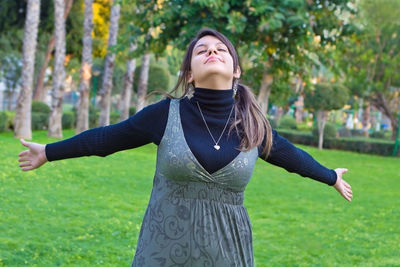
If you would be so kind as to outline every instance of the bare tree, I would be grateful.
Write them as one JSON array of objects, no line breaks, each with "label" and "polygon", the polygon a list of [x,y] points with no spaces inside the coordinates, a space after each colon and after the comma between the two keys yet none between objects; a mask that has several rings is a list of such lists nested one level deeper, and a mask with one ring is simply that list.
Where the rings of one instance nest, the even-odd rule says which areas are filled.
[{"label": "bare tree", "polygon": [[[128,60],[127,67],[126,71],[124,75],[124,86],[121,94],[120,109],[120,119],[121,121],[127,119],[129,116],[129,109],[131,101],[132,91],[133,81],[134,77],[134,73],[136,66],[136,58],[131,58],[133,59]],[[136,47],[132,42],[130,45],[130,52],[135,51]]]},{"label": "bare tree", "polygon": [[[44,61],[42,65],[38,76],[37,79],[36,85],[34,90],[33,99],[41,101],[44,101],[45,96],[44,87],[44,79],[46,70],[48,67],[49,62],[51,57],[51,55],[54,49],[55,39],[55,35],[54,32],[51,38],[48,43],[47,48],[45,55]],[[73,4],[73,0],[65,0],[65,7],[64,18],[66,19]]]},{"label": "bare tree", "polygon": [[140,75],[138,87],[137,98],[136,113],[138,112],[146,106],[146,101],[147,89],[149,72],[150,62],[150,54],[151,53],[147,52],[143,55],[142,60],[142,62]]},{"label": "bare tree", "polygon": [[32,139],[31,122],[32,89],[34,70],[35,52],[36,48],[40,9],[40,0],[28,0],[27,7],[27,12],[25,22],[24,37],[23,52],[22,61],[23,59],[22,79],[21,84],[22,82],[21,90],[18,99],[16,111],[14,134],[14,137]]},{"label": "bare tree", "polygon": [[64,0],[54,0],[55,18],[55,53],[54,66],[53,77],[52,96],[51,111],[49,119],[49,123],[48,136],[53,137],[62,138],[62,107],[64,91],[65,71],[64,65],[65,59],[65,20],[64,15],[65,5]]},{"label": "bare tree", "polygon": [[77,112],[77,122],[76,133],[79,133],[88,129],[89,127],[89,103],[90,83],[92,64],[92,36],[91,36],[93,28],[93,11],[92,6],[93,0],[85,0],[84,23],[83,44],[82,59],[82,63],[80,73],[80,85],[79,89],[80,93],[80,99]]},{"label": "bare tree", "polygon": [[109,31],[108,46],[108,52],[106,58],[105,66],[104,70],[102,88],[99,93],[101,97],[100,102],[100,110],[99,126],[104,126],[109,125],[110,121],[110,108],[111,104],[112,80],[115,58],[115,54],[109,49],[117,43],[118,27],[118,23],[120,15],[120,4],[113,4],[111,10]]}]

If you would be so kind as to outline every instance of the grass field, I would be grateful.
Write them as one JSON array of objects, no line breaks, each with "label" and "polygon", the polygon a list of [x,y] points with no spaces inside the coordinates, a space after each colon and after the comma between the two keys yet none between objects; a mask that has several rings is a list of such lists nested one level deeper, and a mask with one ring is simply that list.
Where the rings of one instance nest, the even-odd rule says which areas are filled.
[{"label": "grass field", "polygon": [[[25,148],[9,133],[2,133],[0,139],[0,266],[130,266],[134,253],[142,218],[150,195],[155,168],[156,146],[152,144],[131,150],[116,153],[105,158],[97,157],[86,157],[48,163],[39,169],[31,172],[21,172],[18,166],[18,153]],[[313,148],[301,146],[322,164],[331,168],[344,167],[350,170],[343,178],[352,186],[354,197],[351,204],[340,196],[334,188],[273,166],[259,159],[254,170],[253,177],[245,192],[245,202],[253,227],[253,240],[256,266],[400,266],[400,159],[336,151],[319,151]],[[46,132],[34,132],[33,142],[46,143],[56,141],[46,137]],[[65,131],[65,137],[73,136],[73,131]]]}]

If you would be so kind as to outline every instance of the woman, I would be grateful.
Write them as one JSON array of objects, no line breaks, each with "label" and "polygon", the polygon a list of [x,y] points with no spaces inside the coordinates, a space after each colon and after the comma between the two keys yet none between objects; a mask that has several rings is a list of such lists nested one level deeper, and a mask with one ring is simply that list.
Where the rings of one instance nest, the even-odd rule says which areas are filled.
[{"label": "woman", "polygon": [[68,158],[93,155],[106,156],[117,151],[137,147],[152,142],[158,145],[154,185],[142,225],[132,266],[253,266],[252,233],[248,214],[243,205],[243,192],[251,177],[256,160],[260,158],[268,162],[334,187],[349,202],[352,198],[352,188],[341,178],[346,169],[328,169],[317,162],[306,152],[294,146],[272,130],[249,88],[237,82],[241,74],[237,53],[228,38],[213,29],[201,29],[189,45],[181,69],[179,80],[172,92],[182,86],[184,92],[182,98],[175,98],[168,94],[166,98],[145,108],[125,121],[112,125],[88,130],[67,140],[45,145],[21,141],[29,149],[20,153],[20,167],[25,171],[37,168],[46,162]]}]

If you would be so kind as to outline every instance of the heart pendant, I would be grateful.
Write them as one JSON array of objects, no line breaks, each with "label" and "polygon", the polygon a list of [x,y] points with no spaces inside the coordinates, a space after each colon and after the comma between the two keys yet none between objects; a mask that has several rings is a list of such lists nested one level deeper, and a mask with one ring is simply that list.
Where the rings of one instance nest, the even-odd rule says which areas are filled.
[{"label": "heart pendant", "polygon": [[216,144],[215,146],[214,144],[214,148],[217,150],[221,149],[220,148],[220,146]]}]

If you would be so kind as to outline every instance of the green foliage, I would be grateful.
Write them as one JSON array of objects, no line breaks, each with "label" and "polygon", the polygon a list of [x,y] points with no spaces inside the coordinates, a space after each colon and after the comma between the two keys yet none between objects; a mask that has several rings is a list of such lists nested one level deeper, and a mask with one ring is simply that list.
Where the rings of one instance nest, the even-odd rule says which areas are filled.
[{"label": "green foliage", "polygon": [[[327,122],[324,129],[324,133],[323,135],[324,139],[327,138],[336,138],[337,136],[337,130],[335,124],[328,122]],[[319,138],[318,127],[313,127],[312,132],[312,136],[313,134],[314,138]]]},{"label": "green foliage", "polygon": [[376,132],[372,132],[369,136],[371,138],[384,139],[385,137],[385,132],[383,131],[374,131]]},{"label": "green foliage", "polygon": [[31,110],[33,112],[37,112],[44,113],[48,115],[49,115],[51,111],[49,106],[45,103],[40,101],[34,101],[36,100],[32,101],[32,105]]},{"label": "green foliage", "polygon": [[120,117],[120,114],[117,112],[111,112],[110,115],[110,124],[114,124],[119,122],[120,120],[119,121]]},{"label": "green foliage", "polygon": [[31,118],[32,130],[41,130],[46,129],[48,128],[48,124],[49,116],[51,111],[49,106],[45,103],[38,101],[33,101],[32,103],[31,114]]},{"label": "green foliage", "polygon": [[335,110],[342,108],[346,104],[348,97],[348,92],[347,88],[343,86],[338,84],[319,83],[315,85],[314,90],[307,92],[304,102],[306,108],[316,111],[320,111],[324,110],[328,111]]},{"label": "green foliage", "polygon": [[296,121],[293,117],[286,115],[281,119],[279,124],[279,128],[284,129],[297,129],[297,125]]},{"label": "green foliage", "polygon": [[5,112],[1,111],[0,112],[0,132],[5,132],[7,129],[7,114]]},{"label": "green foliage", "polygon": [[32,112],[31,115],[31,124],[32,130],[44,130],[48,128],[48,125],[49,115],[43,112]]},{"label": "green foliage", "polygon": [[[148,84],[147,89],[147,93],[149,93],[156,90],[162,91],[166,91],[168,89],[169,81],[169,75],[167,70],[158,66],[154,65],[150,65],[149,72]],[[133,88],[134,86],[134,91],[137,92],[140,74],[141,69],[141,65],[136,67],[135,72],[135,76],[134,83]]]},{"label": "green foliage", "polygon": [[136,107],[131,106],[129,109],[129,116],[133,116],[136,112]]},{"label": "green foliage", "polygon": [[65,129],[70,129],[75,128],[75,116],[74,112],[70,111],[66,112],[64,112],[62,116],[62,128]]},{"label": "green foliage", "polygon": [[[384,140],[370,139],[362,137],[344,137],[342,138],[326,138],[324,141],[323,147],[329,149],[333,149],[344,150],[362,153],[372,154],[376,154],[384,156],[391,156],[393,151],[394,142]],[[297,131],[279,129],[279,134],[287,139],[293,143],[314,146],[318,146],[318,139],[314,137],[312,133],[301,132]]]}]

